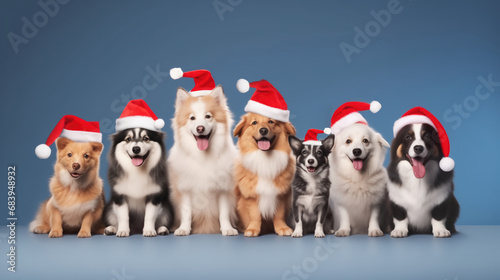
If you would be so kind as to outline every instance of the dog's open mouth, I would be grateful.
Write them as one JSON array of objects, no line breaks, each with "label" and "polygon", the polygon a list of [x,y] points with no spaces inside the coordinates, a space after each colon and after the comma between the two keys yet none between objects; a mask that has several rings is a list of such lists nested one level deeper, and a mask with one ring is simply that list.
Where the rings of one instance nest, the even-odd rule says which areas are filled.
[{"label": "dog's open mouth", "polygon": [[426,159],[421,157],[415,157],[413,158],[411,157],[407,154],[409,161],[412,166],[415,177],[419,179],[423,178],[425,175],[426,171],[425,167]]},{"label": "dog's open mouth", "polygon": [[309,167],[306,167],[308,172],[313,173],[316,171],[316,168],[312,166],[307,166]]},{"label": "dog's open mouth", "polygon": [[269,150],[275,138],[275,135],[273,138],[269,139],[265,137],[263,137],[259,139],[258,140],[254,138],[257,143],[259,149],[263,151],[265,151]]},{"label": "dog's open mouth", "polygon": [[358,171],[362,169],[364,165],[365,160],[369,157],[368,156],[364,158],[365,159],[359,158],[351,159],[349,158],[353,164],[354,169]]},{"label": "dog's open mouth", "polygon": [[82,174],[75,172],[70,172],[70,174],[73,178],[78,179]]},{"label": "dog's open mouth", "polygon": [[209,134],[205,135],[201,135],[197,136],[193,134],[194,137],[197,143],[197,146],[199,150],[204,151],[209,148],[209,139],[211,135],[211,131]]},{"label": "dog's open mouth", "polygon": [[149,154],[149,150],[144,156],[130,156],[131,158],[132,164],[137,167],[139,167],[143,165]]}]

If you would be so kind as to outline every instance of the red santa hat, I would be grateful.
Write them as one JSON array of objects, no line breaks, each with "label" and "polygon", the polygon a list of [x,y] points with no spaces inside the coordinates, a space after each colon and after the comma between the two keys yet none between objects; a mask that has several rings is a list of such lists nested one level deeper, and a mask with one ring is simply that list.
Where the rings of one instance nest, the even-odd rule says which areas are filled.
[{"label": "red santa hat", "polygon": [[363,116],[358,112],[369,110],[374,113],[377,113],[381,108],[381,104],[377,101],[372,101],[371,103],[359,102],[347,102],[340,106],[333,114],[331,120],[331,133],[336,134],[346,127],[356,123],[368,124]]},{"label": "red santa hat", "polygon": [[117,132],[127,129],[134,128],[143,128],[148,129],[154,131],[159,131],[163,128],[165,124],[164,120],[157,117],[144,100],[140,99],[136,99],[128,102],[122,113],[118,119],[116,119],[116,123],[115,127]]},{"label": "red santa hat", "polygon": [[60,120],[54,128],[47,139],[45,144],[41,144],[36,147],[35,152],[38,158],[43,159],[49,158],[51,154],[51,150],[49,146],[53,144],[58,137],[64,137],[77,142],[97,142],[102,143],[102,135],[99,128],[99,122],[88,122],[78,117],[71,115],[64,115]]},{"label": "red santa hat", "polygon": [[411,124],[427,124],[434,128],[437,131],[444,157],[440,160],[439,165],[443,171],[448,172],[454,169],[455,164],[453,159],[449,157],[450,149],[449,139],[446,132],[444,128],[437,118],[427,110],[422,107],[414,107],[408,111],[399,119],[394,123],[393,130],[394,138],[397,134],[404,126]]},{"label": "red santa hat", "polygon": [[242,93],[248,92],[250,87],[255,88],[256,90],[244,109],[244,111],[258,114],[284,122],[289,122],[289,117],[290,113],[287,109],[287,105],[283,97],[273,85],[266,80],[257,81],[250,83],[244,79],[239,79],[236,85],[237,89]]},{"label": "red santa hat", "polygon": [[170,71],[170,75],[172,79],[176,80],[182,77],[193,78],[195,83],[194,88],[190,92],[191,96],[196,97],[207,95],[216,87],[215,83],[209,70],[203,70],[205,69],[191,71],[187,72],[183,72],[181,68],[172,68]]},{"label": "red santa hat", "polygon": [[327,134],[331,134],[331,132],[329,128],[328,128],[324,130],[316,129],[309,129],[306,134],[303,144],[308,145],[322,145],[322,142],[317,139],[318,134],[324,133]]}]

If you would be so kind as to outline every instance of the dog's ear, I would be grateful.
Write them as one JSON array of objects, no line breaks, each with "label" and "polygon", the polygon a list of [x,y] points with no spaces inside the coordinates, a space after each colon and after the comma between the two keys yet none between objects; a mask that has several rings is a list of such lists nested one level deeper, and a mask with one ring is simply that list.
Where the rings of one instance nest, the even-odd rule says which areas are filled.
[{"label": "dog's ear", "polygon": [[227,100],[223,90],[222,85],[218,85],[212,90],[210,94],[216,101],[219,105],[223,106],[227,105]]},{"label": "dog's ear", "polygon": [[330,134],[329,136],[321,141],[324,148],[328,153],[330,152],[334,145],[335,140],[335,136],[334,134]]},{"label": "dog's ear", "polygon": [[284,124],[285,130],[288,136],[289,135],[296,135],[296,130],[293,125],[289,122],[285,122]]},{"label": "dog's ear", "polygon": [[176,108],[180,108],[184,102],[186,100],[189,98],[189,94],[184,88],[180,87],[178,87],[177,92],[176,102],[175,104]]},{"label": "dog's ear", "polygon": [[380,133],[376,133],[376,136],[377,140],[382,147],[390,148],[390,144],[384,139]]},{"label": "dog's ear", "polygon": [[98,142],[90,142],[90,144],[92,148],[93,152],[98,153],[96,154],[100,155],[103,149],[103,144]]},{"label": "dog's ear", "polygon": [[236,137],[240,137],[247,123],[247,115],[243,115],[241,118],[240,122],[237,124],[233,132],[233,136]]},{"label": "dog's ear", "polygon": [[289,135],[288,138],[289,143],[291,148],[293,152],[296,156],[300,155],[302,145],[302,141],[295,136],[293,135]]},{"label": "dog's ear", "polygon": [[56,146],[58,151],[60,151],[64,149],[69,143],[73,142],[73,141],[67,138],[63,137],[60,137],[56,139]]}]

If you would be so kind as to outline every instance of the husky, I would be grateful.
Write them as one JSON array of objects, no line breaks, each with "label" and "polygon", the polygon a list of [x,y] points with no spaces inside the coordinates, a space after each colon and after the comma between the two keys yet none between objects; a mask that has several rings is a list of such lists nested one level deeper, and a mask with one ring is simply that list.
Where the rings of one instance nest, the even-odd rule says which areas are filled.
[{"label": "husky", "polygon": [[238,233],[234,226],[236,222],[234,189],[235,183],[233,172],[234,161],[237,154],[231,135],[231,129],[233,122],[222,87],[218,85],[204,96],[193,96],[182,87],[178,87],[175,108],[175,115],[172,121],[172,127],[174,131],[174,144],[170,151],[168,162],[172,187],[174,192],[174,202],[178,211],[180,224],[173,234],[179,236],[185,236],[194,233],[221,233],[226,236],[237,235]]},{"label": "husky", "polygon": [[164,144],[165,133],[141,128],[133,128],[120,131],[111,136],[112,146],[108,158],[109,163],[108,178],[111,189],[111,198],[105,209],[105,235],[115,235],[123,238],[135,233],[141,233],[146,237],[153,237],[157,235],[168,235],[172,225],[174,217],[174,211],[170,199],[167,169],[166,164],[166,152]]},{"label": "husky", "polygon": [[332,213],[329,207],[329,196],[331,184],[329,176],[329,165],[328,156],[334,144],[334,135],[330,134],[328,137],[321,141],[302,141],[296,137],[291,135],[289,137],[289,142],[293,152],[296,157],[296,170],[294,179],[292,185],[292,209],[295,227],[291,237],[302,237],[303,233],[314,232],[314,237],[325,237],[325,231],[329,233],[333,232],[333,218]]}]

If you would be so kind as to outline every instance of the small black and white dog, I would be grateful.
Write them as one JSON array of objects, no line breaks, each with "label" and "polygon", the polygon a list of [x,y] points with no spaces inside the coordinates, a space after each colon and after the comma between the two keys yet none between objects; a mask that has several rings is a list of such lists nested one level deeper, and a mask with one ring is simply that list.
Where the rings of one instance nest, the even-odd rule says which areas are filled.
[{"label": "small black and white dog", "polygon": [[437,131],[430,125],[426,123],[418,124],[410,124],[403,127],[397,133],[391,145],[391,159],[388,169],[388,173],[390,181],[388,185],[389,195],[394,225],[391,235],[393,237],[406,237],[410,233],[432,233],[436,237],[448,237],[455,232],[455,223],[459,214],[459,205],[454,195],[453,171],[447,172],[440,169],[439,162],[444,157]]},{"label": "small black and white dog", "polygon": [[112,146],[108,158],[109,162],[108,177],[111,188],[111,198],[104,210],[105,227],[105,235],[115,235],[122,238],[135,233],[141,233],[145,236],[149,237],[169,234],[174,218],[174,211],[170,199],[166,162],[166,152],[164,144],[165,133],[141,128],[124,129],[112,135]]},{"label": "small black and white dog", "polygon": [[296,158],[296,171],[292,186],[292,193],[293,199],[292,203],[293,223],[295,225],[292,237],[302,237],[304,233],[314,232],[314,237],[325,237],[325,232],[329,233],[333,233],[333,216],[329,206],[329,196],[331,183],[329,177],[329,169],[328,156],[334,144],[334,135],[332,134],[321,141],[303,141],[292,135],[289,136],[289,142],[292,150]]}]

